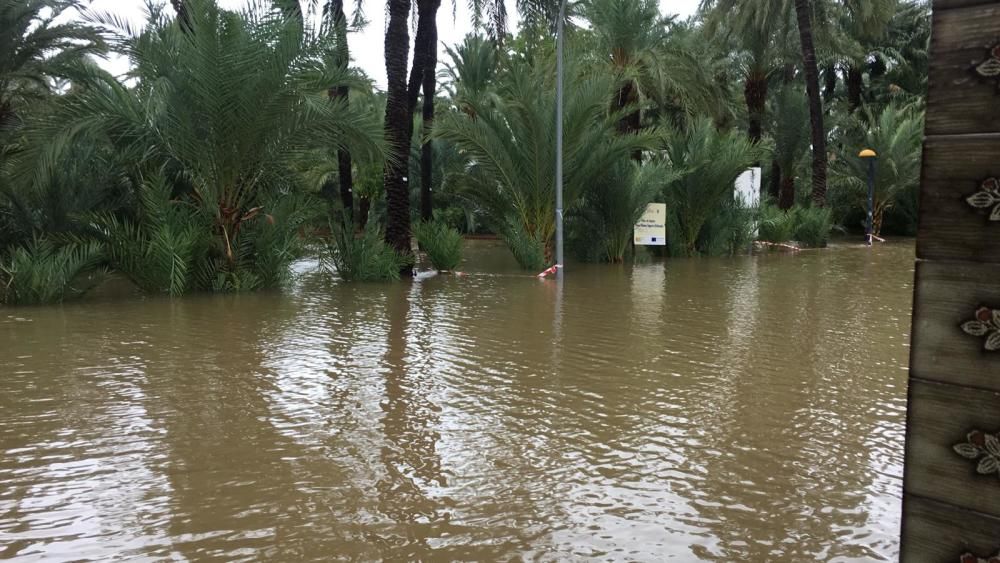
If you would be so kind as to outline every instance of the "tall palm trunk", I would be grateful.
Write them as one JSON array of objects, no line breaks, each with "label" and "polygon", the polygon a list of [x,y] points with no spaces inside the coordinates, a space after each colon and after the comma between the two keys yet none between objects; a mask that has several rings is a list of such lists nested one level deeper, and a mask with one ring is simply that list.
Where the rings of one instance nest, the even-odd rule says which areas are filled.
[{"label": "tall palm trunk", "polygon": [[427,66],[424,71],[423,86],[423,109],[422,113],[423,131],[423,144],[421,150],[421,218],[426,221],[432,219],[433,212],[432,189],[434,158],[432,142],[429,137],[433,124],[435,107],[436,69],[436,47],[437,41],[435,28],[435,37],[431,44],[432,51]]},{"label": "tall palm trunk", "polygon": [[[620,112],[629,107],[635,108],[622,118],[617,125],[618,132],[624,134],[637,134],[641,128],[641,114],[638,106],[639,102],[639,91],[637,86],[633,80],[628,80],[618,91],[615,101],[615,110]],[[638,162],[642,160],[642,151],[634,151],[632,155],[632,159]]]},{"label": "tall palm trunk", "polygon": [[812,162],[812,200],[817,207],[825,207],[827,186],[827,165],[826,134],[824,124],[818,69],[812,31],[811,5],[809,0],[794,0],[803,59],[810,113],[811,135],[813,157]]},{"label": "tall palm trunk", "polygon": [[421,79],[423,100],[422,113],[422,121],[423,125],[421,155],[421,218],[426,221],[431,219],[433,210],[432,193],[433,169],[434,163],[433,146],[429,138],[433,125],[436,82],[437,48],[438,38],[436,24],[436,14],[442,0],[420,0],[418,11],[421,25],[425,23],[422,35],[419,27],[417,41],[421,43],[424,53]]},{"label": "tall palm trunk", "polygon": [[[343,7],[343,0],[335,0],[332,7],[335,37],[336,42],[335,63],[340,71],[346,71],[349,65],[350,57],[347,35],[347,22]],[[353,218],[353,191],[352,158],[350,152],[343,148],[337,150],[338,162],[338,173],[340,197],[342,205],[349,218]],[[341,101],[345,104],[349,104],[349,87],[345,85],[339,85],[329,91],[332,99]]]},{"label": "tall palm trunk", "polygon": [[768,90],[768,79],[766,71],[758,67],[747,72],[744,90],[744,96],[748,112],[748,137],[755,144],[760,142],[763,134],[763,120],[765,115]]},{"label": "tall palm trunk", "polygon": [[849,111],[853,112],[862,105],[863,77],[863,73],[860,67],[856,64],[852,64],[847,67],[846,79],[846,83]]},{"label": "tall palm trunk", "polygon": [[387,92],[385,122],[385,134],[388,145],[389,158],[384,167],[384,180],[387,208],[386,242],[397,251],[406,255],[410,255],[410,220],[409,197],[406,177],[409,158],[410,134],[412,127],[411,113],[409,109],[406,78],[409,49],[408,18],[410,10],[410,0],[386,0],[389,19],[386,31],[384,47],[387,78]]},{"label": "tall palm trunk", "polygon": [[782,180],[782,169],[778,159],[772,159],[771,168],[770,180],[767,192],[771,199],[777,201],[780,196],[780,188]]}]

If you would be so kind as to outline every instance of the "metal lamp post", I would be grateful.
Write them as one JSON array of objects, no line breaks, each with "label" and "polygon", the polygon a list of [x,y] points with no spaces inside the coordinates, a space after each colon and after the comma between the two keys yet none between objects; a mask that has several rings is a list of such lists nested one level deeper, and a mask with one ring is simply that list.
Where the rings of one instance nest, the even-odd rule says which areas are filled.
[{"label": "metal lamp post", "polygon": [[563,279],[564,251],[563,210],[563,64],[564,38],[564,23],[567,0],[561,0],[557,28],[557,51],[556,112],[556,207],[555,211],[556,231],[556,275],[559,280]]},{"label": "metal lamp post", "polygon": [[874,214],[874,188],[877,154],[873,149],[865,149],[860,152],[858,156],[868,162],[868,203],[866,233],[866,244],[872,247],[874,234],[874,226],[873,222]]}]

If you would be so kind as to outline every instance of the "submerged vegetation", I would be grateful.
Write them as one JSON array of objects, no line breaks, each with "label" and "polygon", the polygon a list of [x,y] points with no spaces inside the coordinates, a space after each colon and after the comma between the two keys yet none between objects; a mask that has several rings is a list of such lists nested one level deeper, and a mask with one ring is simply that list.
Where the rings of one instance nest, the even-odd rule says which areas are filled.
[{"label": "submerged vegetation", "polygon": [[[437,54],[436,0],[388,0],[385,54],[389,77],[385,93],[350,63],[350,32],[365,24],[360,4],[350,13],[341,2],[260,1],[238,12],[221,9],[214,0],[172,0],[137,26],[70,0],[0,0],[0,28],[11,43],[0,67],[0,303],[53,303],[79,295],[106,271],[127,278],[145,293],[178,296],[193,291],[245,291],[282,286],[314,236],[335,218],[326,264],[344,280],[397,280],[412,267],[411,236],[438,270],[455,270],[461,261],[461,233],[493,234],[505,243],[522,268],[538,271],[552,264],[555,229],[555,60],[552,36],[558,5],[548,0],[519,1],[520,29],[507,30],[504,3],[474,1],[474,33]],[[879,154],[875,188],[875,233],[909,235],[915,226],[929,31],[929,6],[919,0],[706,0],[686,22],[665,14],[650,0],[586,0],[573,6],[567,25],[564,169],[567,245],[579,259],[617,263],[640,257],[632,245],[632,227],[649,202],[668,204],[668,253],[677,257],[746,253],[754,239],[822,247],[834,229],[861,231],[867,202],[867,171],[857,152],[870,147]],[[751,166],[763,170],[761,209],[749,209],[734,197],[734,180]],[[116,78],[101,68],[94,56],[114,52],[128,58],[130,73]],[[416,29],[412,64],[407,29]]]}]

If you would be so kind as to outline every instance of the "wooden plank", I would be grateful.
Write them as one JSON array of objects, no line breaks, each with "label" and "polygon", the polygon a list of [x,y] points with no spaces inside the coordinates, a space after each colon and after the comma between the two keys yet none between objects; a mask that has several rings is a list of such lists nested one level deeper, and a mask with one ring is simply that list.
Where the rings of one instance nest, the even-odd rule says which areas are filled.
[{"label": "wooden plank", "polygon": [[916,284],[910,364],[912,377],[970,386],[1000,391],[1000,351],[987,351],[987,343],[996,344],[996,329],[977,336],[966,332],[967,324],[983,313],[979,309],[983,305],[1000,310],[1000,265],[994,264],[933,262],[918,262],[916,269]]},{"label": "wooden plank", "polygon": [[987,475],[979,472],[984,454],[975,459],[957,453],[955,445],[968,443],[970,432],[977,431],[993,434],[1000,433],[1000,393],[914,379],[910,379],[910,410],[908,422],[904,487],[906,493],[962,507],[1000,518],[1000,469]]},{"label": "wooden plank", "polygon": [[1000,263],[1000,191],[989,191],[1000,187],[1000,134],[994,135],[927,138],[924,145],[923,171],[917,251],[918,257],[925,259],[942,259]]},{"label": "wooden plank", "polygon": [[996,555],[1000,548],[1000,519],[907,494],[904,498],[905,516],[903,520],[900,561],[904,563],[959,563],[962,555],[969,553],[984,559]]},{"label": "wooden plank", "polygon": [[999,0],[933,0],[933,8],[935,11],[981,5],[996,4]]},{"label": "wooden plank", "polygon": [[926,121],[927,135],[1000,132],[1000,100],[997,81],[983,76],[974,69],[978,68],[988,75],[999,69],[1000,60],[992,56],[990,51],[1000,38],[1000,3],[992,2],[987,4],[947,10],[936,11],[933,16],[932,41],[932,55],[929,74],[928,109]]}]

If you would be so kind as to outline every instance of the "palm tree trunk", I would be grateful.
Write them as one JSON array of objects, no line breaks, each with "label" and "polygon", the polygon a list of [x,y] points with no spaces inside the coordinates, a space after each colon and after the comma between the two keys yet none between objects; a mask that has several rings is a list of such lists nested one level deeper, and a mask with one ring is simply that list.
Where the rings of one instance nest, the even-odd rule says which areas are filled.
[{"label": "palm tree trunk", "polygon": [[748,112],[748,138],[755,144],[760,142],[763,132],[763,120],[766,109],[766,102],[768,91],[768,80],[766,72],[759,69],[748,71],[745,83],[744,96]]},{"label": "palm tree trunk", "polygon": [[406,75],[409,52],[408,18],[410,10],[410,0],[387,0],[388,21],[384,45],[387,79],[387,92],[385,122],[384,127],[390,157],[384,167],[384,180],[387,208],[386,242],[393,248],[404,255],[410,255],[410,216],[408,188],[406,179],[409,159],[410,136],[412,121],[407,92]]},{"label": "palm tree trunk", "polygon": [[780,189],[782,178],[782,170],[779,162],[775,159],[772,159],[770,179],[768,190],[768,194],[773,201],[778,201],[780,196]]},{"label": "palm tree trunk", "polygon": [[425,221],[431,220],[433,213],[432,188],[434,159],[433,146],[429,136],[433,126],[436,79],[436,37],[432,44],[434,52],[430,61],[424,72],[423,91],[423,143],[421,151],[421,218]]},{"label": "palm tree trunk", "polygon": [[[616,97],[615,110],[621,111],[628,107],[633,107],[635,111],[632,111],[622,118],[617,125],[618,131],[623,134],[637,134],[641,128],[641,115],[638,107],[639,101],[639,95],[637,86],[634,81],[628,80],[619,90]],[[632,159],[638,163],[642,160],[642,151],[635,151],[632,155]]]},{"label": "palm tree trunk", "polygon": [[[332,17],[334,24],[336,45],[335,62],[339,70],[346,71],[349,65],[350,57],[347,35],[347,22],[343,7],[343,0],[334,0],[332,7]],[[352,157],[348,150],[341,148],[337,150],[340,195],[343,208],[349,218],[353,218],[353,190]],[[346,106],[349,102],[349,87],[345,85],[339,85],[329,91],[332,99],[342,101]]]},{"label": "palm tree trunk", "polygon": [[794,206],[795,200],[795,184],[794,175],[788,174],[782,178],[778,203],[781,210],[789,210]]},{"label": "palm tree trunk", "polygon": [[423,135],[423,143],[421,149],[421,218],[425,221],[431,220],[433,211],[432,188],[434,160],[433,147],[429,137],[433,125],[435,108],[437,51],[438,38],[436,24],[436,14],[442,0],[430,0],[420,4],[426,4],[419,17],[422,23],[425,18],[429,21],[425,31],[425,54],[422,72],[422,85],[423,105],[422,109]]},{"label": "palm tree trunk", "polygon": [[818,69],[812,31],[812,12],[809,0],[795,0],[795,9],[799,31],[810,111],[811,134],[813,158],[812,163],[812,200],[817,207],[825,207],[827,186],[827,171],[826,136],[824,124]]},{"label": "palm tree trunk", "polygon": [[836,88],[838,80],[837,69],[833,63],[824,68],[823,75],[824,85],[823,94],[823,98],[826,103],[832,102],[836,92]]},{"label": "palm tree trunk", "polygon": [[849,110],[851,113],[862,105],[863,77],[863,73],[860,67],[852,63],[847,69],[846,80],[847,94],[848,98]]},{"label": "palm tree trunk", "polygon": [[358,207],[358,218],[357,222],[359,227],[363,230],[367,225],[369,216],[371,201],[369,197],[360,195]]}]

